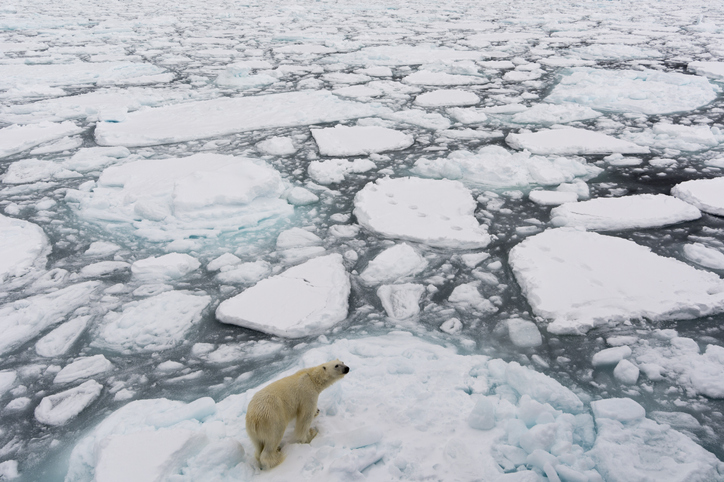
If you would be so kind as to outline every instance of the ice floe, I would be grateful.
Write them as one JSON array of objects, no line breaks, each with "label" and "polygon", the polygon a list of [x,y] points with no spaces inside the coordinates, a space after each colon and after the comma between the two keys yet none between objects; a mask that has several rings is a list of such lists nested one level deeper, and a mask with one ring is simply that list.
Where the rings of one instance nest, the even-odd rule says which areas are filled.
[{"label": "ice floe", "polygon": [[82,132],[84,130],[71,121],[59,123],[47,122],[48,121],[36,124],[20,125],[14,125],[0,129],[0,158],[17,154],[44,143]]},{"label": "ice floe", "polygon": [[447,90],[437,90],[418,95],[415,99],[415,104],[424,107],[464,106],[474,105],[480,103],[480,98],[474,93],[466,91],[453,89]]},{"label": "ice floe", "polygon": [[320,161],[312,161],[309,165],[307,170],[310,177],[317,183],[327,185],[327,184],[340,183],[351,173],[362,173],[370,171],[376,168],[376,164],[369,159],[358,159],[350,160],[337,158]]},{"label": "ice floe", "polygon": [[[227,97],[205,101],[190,102],[129,113],[122,122],[98,122],[95,131],[96,142],[103,146],[146,146],[179,142],[226,135],[245,131],[331,122],[372,116],[388,111],[383,107],[343,100],[326,91],[303,91],[295,92],[233,98]],[[225,115],[218,115],[221,110]]]},{"label": "ice floe", "polygon": [[200,262],[195,258],[187,254],[181,253],[170,253],[157,257],[151,257],[136,261],[130,267],[134,277],[144,280],[154,280],[167,281],[180,278],[196,270],[200,267]]},{"label": "ice floe", "polygon": [[369,262],[367,266],[360,274],[360,279],[366,284],[372,286],[384,283],[389,283],[418,274],[426,268],[428,264],[427,260],[416,251],[413,247],[406,243],[400,243],[385,250]]},{"label": "ice floe", "polygon": [[97,85],[135,85],[168,82],[173,79],[173,74],[167,72],[163,69],[150,63],[120,62],[76,62],[65,64],[44,64],[34,65],[13,63],[0,66],[0,88],[7,89],[20,85],[37,84],[56,86],[92,84]]},{"label": "ice floe", "polygon": [[351,287],[348,274],[343,264],[342,255],[332,254],[315,258],[262,281],[238,295],[222,302],[216,310],[216,316],[220,321],[288,338],[298,338],[322,333],[347,317],[349,296]]},{"label": "ice floe", "polygon": [[177,239],[196,234],[238,230],[255,226],[266,219],[289,215],[293,207],[280,197],[286,188],[278,172],[261,161],[224,155],[205,153],[183,158],[135,161],[107,168],[90,191],[71,191],[65,197],[75,206],[80,217],[107,227],[108,223],[123,224],[140,236],[159,241]]},{"label": "ice floe", "polygon": [[37,295],[3,305],[0,309],[0,354],[6,354],[20,347],[37,336],[46,329],[62,321],[68,314],[81,307],[87,305],[89,298],[102,284],[96,281],[88,281],[69,286],[46,294]]},{"label": "ice floe", "polygon": [[596,231],[612,231],[629,229],[658,227],[695,220],[701,217],[700,211],[695,207],[672,196],[647,194],[642,194],[612,198],[599,198],[576,203],[564,204],[555,208],[551,212],[551,223],[555,226],[564,226],[579,227]]},{"label": "ice floe", "polygon": [[617,323],[636,318],[655,321],[673,319],[691,319],[724,311],[724,281],[714,274],[696,269],[675,259],[658,256],[645,247],[624,239],[587,232],[561,228],[549,230],[526,239],[511,250],[509,260],[516,278],[535,313],[552,321],[547,328],[549,332],[559,334],[582,334],[597,326]]},{"label": "ice floe", "polygon": [[96,331],[92,346],[110,350],[125,354],[162,351],[173,347],[183,342],[188,331],[201,320],[202,311],[211,303],[211,297],[205,294],[199,294],[181,290],[177,291],[167,291],[142,300],[125,303],[120,312],[112,311],[106,314]]},{"label": "ice floe", "polygon": [[628,153],[649,153],[648,148],[598,132],[577,128],[562,128],[558,129],[543,130],[533,133],[511,133],[506,138],[507,144],[516,149],[525,149],[534,154],[549,155],[572,155],[595,154]]},{"label": "ice floe", "polygon": [[628,135],[628,139],[640,145],[662,149],[674,149],[684,151],[696,151],[707,150],[716,147],[724,141],[724,133],[719,127],[677,125],[678,124],[662,123],[660,122],[653,125],[652,129],[646,129],[640,133]]},{"label": "ice floe", "polygon": [[724,270],[724,255],[721,251],[704,245],[700,243],[691,243],[693,244],[688,244],[683,247],[683,252],[686,258],[702,266],[713,269]]},{"label": "ice floe", "polygon": [[397,320],[404,320],[419,314],[420,310],[420,301],[422,296],[425,292],[425,286],[413,283],[401,283],[403,284],[385,285],[380,286],[377,290],[377,294],[388,317]]},{"label": "ice floe", "polygon": [[45,357],[56,357],[65,354],[85,331],[92,317],[88,315],[73,318],[59,326],[37,341],[35,345],[35,350],[38,355]]},{"label": "ice floe", "polygon": [[78,386],[52,395],[44,397],[35,409],[35,416],[38,421],[46,425],[57,426],[64,425],[77,416],[99,397],[103,388],[102,385],[94,380],[89,380]]},{"label": "ice floe", "polygon": [[0,214],[0,284],[9,278],[21,276],[34,269],[38,270],[44,268],[51,248],[48,238],[40,226],[23,220],[11,218]]},{"label": "ice floe", "polygon": [[541,156],[531,156],[530,152],[511,152],[500,146],[486,145],[474,152],[463,150],[452,151],[446,158],[428,159],[424,158],[417,160],[412,168],[412,172],[423,177],[442,178],[457,180],[474,187],[482,187],[495,189],[510,188],[525,188],[535,185],[551,186],[573,181],[578,178],[586,180],[594,177],[602,171],[599,167],[587,164],[582,159],[559,157],[551,159]]},{"label": "ice floe", "polygon": [[704,179],[685,181],[673,187],[671,191],[672,195],[687,202],[708,213],[720,216],[724,216],[724,177],[710,179]]},{"label": "ice floe", "polygon": [[101,354],[88,357],[80,358],[67,365],[57,373],[53,381],[54,384],[65,384],[92,377],[111,370],[114,365]]},{"label": "ice floe", "polygon": [[564,72],[560,81],[545,99],[547,102],[559,104],[571,103],[587,106],[600,111],[641,113],[650,115],[689,111],[705,105],[713,101],[721,89],[704,78],[685,74],[650,70],[607,70],[584,67],[576,67]]},{"label": "ice floe", "polygon": [[480,224],[473,215],[476,205],[468,189],[458,181],[410,178],[384,178],[368,184],[356,194],[354,201],[354,213],[360,225],[385,237],[423,243],[431,246],[455,249],[469,249],[486,247],[490,241],[490,237],[485,226]]},{"label": "ice floe", "polygon": [[687,69],[693,71],[698,75],[701,75],[719,82],[724,81],[724,62],[706,61],[696,61],[688,63]]},{"label": "ice floe", "polygon": [[347,156],[366,155],[388,151],[405,149],[414,143],[414,139],[411,135],[392,129],[375,126],[345,126],[339,125],[333,128],[312,129],[311,132],[318,146],[320,154],[327,156]]}]

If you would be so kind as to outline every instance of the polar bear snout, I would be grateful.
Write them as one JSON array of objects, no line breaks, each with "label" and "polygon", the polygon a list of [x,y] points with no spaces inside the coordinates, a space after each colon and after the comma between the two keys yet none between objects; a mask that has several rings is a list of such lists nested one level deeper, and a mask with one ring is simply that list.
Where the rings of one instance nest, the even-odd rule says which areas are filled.
[{"label": "polar bear snout", "polygon": [[349,367],[345,366],[343,370],[343,374],[344,372],[345,374],[349,372],[350,368],[349,370]]}]

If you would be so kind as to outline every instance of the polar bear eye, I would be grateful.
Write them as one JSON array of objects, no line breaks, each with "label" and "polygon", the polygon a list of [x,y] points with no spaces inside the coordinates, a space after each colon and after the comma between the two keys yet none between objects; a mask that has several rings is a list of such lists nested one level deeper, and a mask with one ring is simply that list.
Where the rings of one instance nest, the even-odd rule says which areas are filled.
[{"label": "polar bear eye", "polygon": [[335,368],[339,368],[339,365],[335,365]]},{"label": "polar bear eye", "polygon": [[322,368],[325,370],[326,372],[326,366]]}]

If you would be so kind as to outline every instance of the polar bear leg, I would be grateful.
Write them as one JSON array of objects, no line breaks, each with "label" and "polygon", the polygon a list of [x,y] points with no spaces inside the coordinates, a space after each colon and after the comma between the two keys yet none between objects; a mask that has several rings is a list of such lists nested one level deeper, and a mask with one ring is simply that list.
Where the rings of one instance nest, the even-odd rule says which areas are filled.
[{"label": "polar bear leg", "polygon": [[315,403],[313,404],[308,404],[300,406],[297,417],[295,429],[295,439],[301,443],[310,443],[311,441],[318,433],[317,429],[311,428],[310,427],[313,420],[318,414],[318,410]]},{"label": "polar bear leg", "polygon": [[280,434],[273,434],[269,436],[262,442],[263,446],[258,459],[262,469],[267,470],[279,465],[284,459],[280,445],[283,435],[283,430]]}]

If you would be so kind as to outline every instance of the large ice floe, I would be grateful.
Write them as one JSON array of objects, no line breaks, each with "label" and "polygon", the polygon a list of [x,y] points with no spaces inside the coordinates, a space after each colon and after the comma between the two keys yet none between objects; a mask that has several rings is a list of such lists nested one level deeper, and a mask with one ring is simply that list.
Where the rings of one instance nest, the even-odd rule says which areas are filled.
[{"label": "large ice floe", "polygon": [[289,215],[294,208],[280,197],[286,187],[277,171],[260,161],[225,155],[205,153],[182,158],[170,159],[140,160],[106,168],[90,191],[71,191],[65,199],[75,204],[79,216],[110,229],[122,225],[141,236],[158,241],[178,239],[190,236],[213,236],[221,232],[253,227],[267,219]]},{"label": "large ice floe", "polygon": [[653,321],[676,319],[692,319],[724,311],[724,282],[715,274],[697,269],[677,260],[656,255],[645,247],[624,239],[566,228],[557,228],[528,238],[510,250],[509,260],[515,276],[534,312],[538,315],[549,320],[548,331],[557,334],[582,334],[597,326],[620,323],[632,319],[645,319]]},{"label": "large ice floe", "polygon": [[607,70],[584,67],[577,67],[563,72],[561,79],[545,100],[557,104],[570,103],[587,106],[600,111],[641,113],[650,115],[689,111],[705,105],[713,101],[721,89],[704,78],[685,74],[647,70],[638,71],[630,70]]},{"label": "large ice floe", "polygon": [[533,133],[511,133],[506,138],[506,142],[515,149],[525,149],[535,154],[548,155],[571,155],[625,153],[649,153],[649,148],[597,132],[578,128],[562,128],[558,129],[543,130]]},{"label": "large ice floe", "polygon": [[701,217],[700,211],[695,207],[672,196],[643,194],[613,198],[599,198],[577,203],[567,203],[555,208],[551,212],[551,223],[556,226],[564,226],[579,227],[596,231],[611,231],[640,228],[651,228],[695,220]]},{"label": "large ice floe", "polygon": [[459,181],[425,179],[409,177],[405,178],[384,178],[368,184],[356,194],[354,201],[354,212],[359,224],[371,231],[386,237],[417,242],[436,247],[459,249],[483,248],[489,244],[490,238],[485,225],[481,225],[473,215],[476,204],[469,191]]},{"label": "large ice floe", "polygon": [[354,156],[404,149],[411,146],[414,142],[414,138],[410,135],[391,129],[375,126],[355,126],[351,127],[339,125],[333,128],[321,129],[312,129],[311,132],[317,144],[321,154],[327,156]]},{"label": "large ice floe", "polygon": [[587,180],[602,172],[601,168],[586,163],[579,158],[563,157],[550,158],[541,156],[532,156],[529,151],[511,152],[500,146],[486,145],[474,152],[463,150],[454,151],[445,158],[428,159],[424,158],[417,160],[412,169],[413,173],[425,177],[459,180],[466,185],[496,189],[509,188],[527,188],[535,185],[552,186],[578,179]]},{"label": "large ice floe", "polygon": [[263,280],[240,294],[221,303],[216,311],[216,316],[220,321],[288,338],[298,338],[322,333],[347,317],[350,288],[349,276],[343,264],[342,256],[337,253],[315,258],[275,276]]},{"label": "large ice floe", "polygon": [[719,177],[712,179],[706,179],[686,181],[674,186],[671,191],[672,195],[689,203],[708,213],[720,216],[724,216],[724,178]]},{"label": "large ice floe", "polygon": [[632,399],[611,398],[592,402],[593,416],[578,396],[552,378],[520,365],[480,355],[463,355],[450,348],[427,342],[400,331],[382,336],[341,340],[306,351],[284,375],[337,357],[352,368],[346,378],[319,396],[320,415],[314,420],[320,432],[310,444],[294,444],[286,436],[283,442],[284,463],[268,473],[260,472],[243,423],[247,405],[259,386],[216,402],[206,397],[187,403],[165,399],[136,400],[115,411],[83,437],[72,450],[66,482],[132,480],[224,481],[269,480],[346,480],[362,478],[378,481],[407,479],[474,480],[482,474],[492,482],[563,480],[567,481],[646,480],[702,482],[720,479],[724,467],[713,455],[676,430],[645,417],[646,411]]},{"label": "large ice floe", "polygon": [[98,122],[95,131],[96,143],[106,146],[146,146],[179,142],[206,138],[259,129],[305,125],[366,117],[389,111],[383,107],[343,100],[326,91],[303,91],[267,95],[232,98],[226,97],[205,101],[190,102],[129,113],[122,122]]}]

